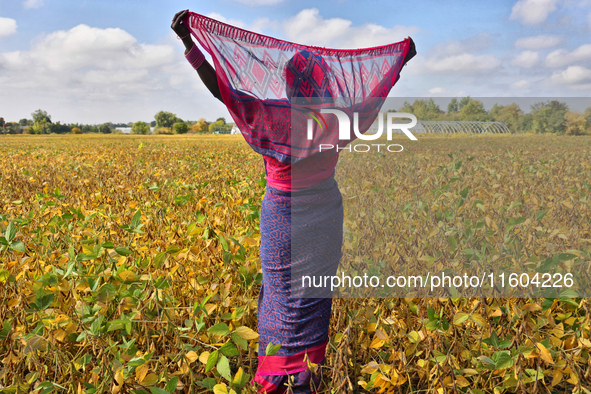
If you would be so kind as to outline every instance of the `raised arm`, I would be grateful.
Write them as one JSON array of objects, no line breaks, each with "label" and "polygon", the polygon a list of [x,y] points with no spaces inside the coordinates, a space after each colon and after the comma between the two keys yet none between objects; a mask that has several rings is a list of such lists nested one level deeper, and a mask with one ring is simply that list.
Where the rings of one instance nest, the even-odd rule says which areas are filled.
[{"label": "raised arm", "polygon": [[[192,50],[199,50],[193,41],[188,27],[184,25],[182,21],[188,12],[188,10],[177,12],[173,19],[171,27],[176,34],[181,38],[186,49],[184,54],[186,55]],[[215,69],[211,66],[207,60],[203,60],[202,64],[196,69],[202,81],[213,95],[215,97],[223,103],[223,101],[218,84]]]}]

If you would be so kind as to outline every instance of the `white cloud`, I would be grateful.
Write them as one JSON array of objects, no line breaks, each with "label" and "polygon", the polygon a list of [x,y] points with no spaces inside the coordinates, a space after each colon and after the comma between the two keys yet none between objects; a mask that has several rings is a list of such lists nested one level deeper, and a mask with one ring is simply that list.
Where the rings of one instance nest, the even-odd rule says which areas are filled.
[{"label": "white cloud", "polygon": [[468,53],[464,53],[462,54],[449,56],[441,58],[430,59],[425,62],[425,65],[428,70],[432,72],[451,73],[465,73],[472,74],[486,72],[495,69],[500,66],[501,62],[498,59],[491,55],[475,55]]},{"label": "white cloud", "polygon": [[458,55],[466,53],[473,53],[486,48],[492,44],[492,41],[488,33],[481,33],[463,40],[454,40],[439,44],[433,51],[433,55],[441,57],[447,56]]},{"label": "white cloud", "polygon": [[208,17],[227,24],[247,30],[253,31],[258,33],[262,33],[269,30],[278,30],[279,23],[268,18],[259,18],[250,24],[248,24],[241,20],[237,19],[226,19],[223,15],[213,12],[206,15]]},{"label": "white cloud", "polygon": [[527,25],[537,25],[546,21],[550,13],[556,10],[556,6],[557,0],[520,0],[513,6],[510,19],[516,19]]},{"label": "white cloud", "polygon": [[17,25],[16,20],[10,18],[0,17],[0,38],[2,38],[10,35],[15,33],[17,29]]},{"label": "white cloud", "polygon": [[517,47],[532,50],[542,49],[547,48],[551,48],[557,46],[561,44],[565,41],[565,37],[561,36],[553,35],[537,35],[539,36],[528,37],[524,37],[516,40],[514,44]]},{"label": "white cloud", "polygon": [[440,86],[429,89],[428,92],[429,96],[438,97],[453,97],[457,96],[457,92],[453,92],[443,87]]},{"label": "white cloud", "polygon": [[435,74],[457,74],[462,75],[486,73],[496,69],[501,65],[501,61],[493,55],[483,54],[478,54],[478,52],[486,48],[491,44],[491,39],[487,33],[481,33],[464,40],[449,41],[439,44],[426,55],[418,55],[412,60],[413,66],[409,71],[412,75]]},{"label": "white cloud", "polygon": [[459,55],[427,57],[419,55],[412,59],[413,65],[408,71],[411,75],[436,74],[454,74],[463,75],[487,73],[496,69],[501,65],[501,61],[492,55],[476,55],[468,53],[457,54]]},{"label": "white cloud", "polygon": [[270,30],[277,30],[279,26],[279,24],[275,21],[273,21],[268,18],[260,18],[256,20],[249,26],[249,30],[251,30],[255,32],[262,33],[265,31]]},{"label": "white cloud", "polygon": [[283,31],[289,40],[302,44],[338,48],[360,48],[383,45],[399,41],[419,31],[418,27],[395,26],[390,28],[371,23],[360,26],[352,26],[352,21],[340,18],[323,19],[319,14],[319,10],[315,8],[303,10],[293,17],[283,22]]},{"label": "white cloud", "polygon": [[562,71],[558,71],[554,72],[551,78],[552,81],[557,84],[579,84],[583,82],[591,82],[591,70],[581,66],[569,66],[566,70]]},{"label": "white cloud", "polygon": [[173,48],[168,46],[138,44],[136,39],[124,30],[117,28],[98,29],[81,24],[67,31],[55,31],[34,44],[32,49],[27,55],[33,64],[58,72],[79,69],[86,67],[102,69],[108,69],[149,67],[156,67],[169,62],[168,57],[173,54]]},{"label": "white cloud", "polygon": [[12,94],[0,96],[0,107],[9,119],[29,118],[31,112],[39,108],[48,111],[54,120],[65,122],[101,123],[105,122],[152,121],[155,113],[161,110],[171,111],[183,119],[215,118],[221,116],[231,118],[224,105],[212,96],[182,55],[183,47],[172,31],[157,45],[139,43],[132,35],[121,29],[98,29],[81,24],[67,31],[58,31],[34,38],[29,50],[0,53],[0,83]]},{"label": "white cloud", "polygon": [[29,9],[32,8],[39,8],[44,5],[44,0],[25,0],[23,4],[25,8]]},{"label": "white cloud", "polygon": [[591,44],[584,44],[579,47],[571,52],[563,49],[556,50],[548,54],[546,58],[546,65],[550,67],[559,67],[574,63],[575,62],[583,61],[591,59]]},{"label": "white cloud", "polygon": [[[32,98],[53,97],[54,102],[64,102],[64,107],[67,100],[89,100],[100,105],[116,105],[122,108],[121,100],[126,100],[135,95],[145,95],[152,90],[165,89],[168,85],[168,75],[163,71],[166,66],[182,60],[182,55],[169,45],[151,45],[138,43],[136,39],[124,30],[116,28],[98,29],[81,24],[67,31],[58,31],[36,38],[30,50],[0,53],[0,66],[6,79],[2,84],[15,92],[15,100],[19,96]],[[71,105],[76,108],[80,103]]]},{"label": "white cloud", "polygon": [[224,23],[232,25],[241,28],[246,28],[246,24],[243,21],[235,19],[228,19],[226,18],[222,15],[218,13],[214,12],[213,12],[206,15],[208,17]]},{"label": "white cloud", "polygon": [[539,60],[539,53],[534,51],[522,51],[519,55],[515,56],[511,63],[514,65],[525,68],[530,68],[537,64]]},{"label": "white cloud", "polygon": [[524,89],[526,89],[530,87],[530,83],[528,81],[524,80],[521,80],[510,85],[511,89],[519,90]]},{"label": "white cloud", "polygon": [[445,88],[441,87],[437,87],[430,89],[428,92],[431,94],[438,95],[446,93],[447,91]]}]

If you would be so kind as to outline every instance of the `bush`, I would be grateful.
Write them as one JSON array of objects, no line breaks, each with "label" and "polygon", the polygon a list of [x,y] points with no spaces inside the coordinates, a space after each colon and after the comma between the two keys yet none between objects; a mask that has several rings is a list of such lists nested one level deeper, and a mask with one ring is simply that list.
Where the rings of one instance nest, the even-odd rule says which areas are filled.
[{"label": "bush", "polygon": [[188,131],[188,125],[185,123],[174,123],[173,128],[175,134],[186,134]]},{"label": "bush", "polygon": [[103,124],[99,126],[99,132],[104,134],[111,133],[112,133],[112,131],[108,124]]},{"label": "bush", "polygon": [[218,131],[223,128],[224,125],[226,124],[219,120],[215,122],[210,124],[208,127],[210,133],[213,133],[214,131]]},{"label": "bush", "polygon": [[193,133],[200,133],[208,131],[208,125],[207,121],[203,118],[200,118],[196,123],[192,125],[191,129]]},{"label": "bush", "polygon": [[565,115],[568,109],[566,104],[553,100],[546,103],[541,102],[536,104],[531,107],[533,116],[532,127],[532,131],[535,133],[552,133],[561,134],[565,132]]},{"label": "bush", "polygon": [[584,116],[584,115],[577,112],[567,111],[565,115],[565,119],[566,123],[565,126],[565,133],[568,135],[585,135],[589,133],[591,126],[587,121]]},{"label": "bush", "polygon": [[164,127],[158,127],[156,128],[155,128],[152,134],[157,135],[172,135],[170,128]]},{"label": "bush", "polygon": [[74,134],[81,134],[82,132],[83,131],[79,128],[77,127],[73,127],[75,128],[72,128],[71,133]]},{"label": "bush", "polygon": [[146,123],[141,121],[137,121],[139,122],[135,122],[132,126],[131,133],[134,134],[140,134],[144,135],[148,134],[150,130],[150,126]]}]

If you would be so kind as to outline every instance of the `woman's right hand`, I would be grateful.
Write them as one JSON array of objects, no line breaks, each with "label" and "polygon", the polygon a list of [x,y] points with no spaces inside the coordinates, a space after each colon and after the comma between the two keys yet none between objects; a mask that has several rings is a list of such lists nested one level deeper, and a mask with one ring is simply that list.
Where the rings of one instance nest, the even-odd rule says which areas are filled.
[{"label": "woman's right hand", "polygon": [[183,23],[183,20],[189,11],[190,10],[184,10],[176,13],[173,18],[172,22],[171,27],[180,39],[181,38],[186,48],[186,53],[191,49],[194,44],[191,36],[189,28]]}]

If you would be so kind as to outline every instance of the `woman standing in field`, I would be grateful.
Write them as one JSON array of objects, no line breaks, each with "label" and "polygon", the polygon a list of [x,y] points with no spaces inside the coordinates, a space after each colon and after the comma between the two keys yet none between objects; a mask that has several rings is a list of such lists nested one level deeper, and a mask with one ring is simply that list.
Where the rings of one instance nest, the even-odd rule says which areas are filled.
[{"label": "woman standing in field", "polygon": [[[317,106],[334,107],[337,98],[350,98],[338,107],[350,113],[356,111],[371,124],[388,93],[398,79],[400,69],[416,53],[411,39],[381,47],[353,50],[336,50],[295,44],[234,27],[186,10],[175,14],[171,27],[185,44],[185,56],[213,95],[225,104],[248,144],[263,156],[267,180],[266,192],[262,202],[260,222],[261,240],[260,254],[263,273],[258,305],[259,363],[254,381],[260,385],[259,392],[283,394],[289,385],[293,393],[314,393],[320,377],[312,376],[307,363],[322,364],[325,356],[332,303],[331,291],[312,292],[299,286],[301,275],[335,275],[341,255],[343,223],[343,208],[341,195],[333,174],[338,160],[338,151],[334,149],[318,151],[320,142],[344,146],[352,140],[338,140],[338,133],[316,132],[313,137],[303,132],[309,116],[295,100],[304,98],[305,108]],[[213,58],[215,69],[209,64],[193,41],[192,34]],[[281,346],[276,354],[266,356],[265,351],[269,343]],[[321,119],[327,130],[338,130],[333,119]]]}]

